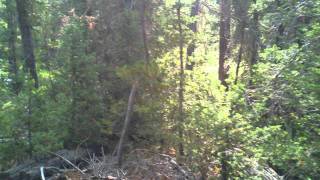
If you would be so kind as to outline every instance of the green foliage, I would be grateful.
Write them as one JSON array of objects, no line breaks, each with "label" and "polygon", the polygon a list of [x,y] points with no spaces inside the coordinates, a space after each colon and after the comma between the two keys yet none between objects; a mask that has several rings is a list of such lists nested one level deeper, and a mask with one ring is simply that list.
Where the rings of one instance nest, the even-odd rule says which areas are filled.
[{"label": "green foliage", "polygon": [[[22,54],[21,36],[19,30],[15,44],[18,74],[17,80],[21,83],[21,89],[17,95],[10,85],[14,79],[9,69],[8,24],[7,19],[0,19],[0,57],[0,169],[5,169],[26,159],[32,150],[34,156],[44,155],[48,152],[64,148],[75,148],[81,145],[103,145],[113,150],[122,128],[129,94],[132,83],[138,81],[139,85],[135,101],[126,149],[141,147],[153,149],[160,146],[161,151],[176,147],[183,142],[186,157],[178,157],[179,161],[189,166],[193,172],[211,176],[220,176],[222,169],[222,161],[226,162],[228,173],[231,179],[263,179],[262,175],[247,173],[253,166],[260,170],[269,166],[288,179],[319,179],[320,155],[319,131],[320,105],[320,38],[320,24],[319,20],[320,6],[319,1],[289,1],[259,0],[254,3],[250,1],[232,1],[232,42],[227,62],[230,67],[228,82],[230,86],[228,92],[220,83],[218,76],[219,2],[201,2],[200,15],[190,18],[190,10],[195,1],[181,0],[181,22],[177,17],[177,1],[145,1],[145,22],[146,38],[144,42],[142,31],[142,0],[128,5],[118,0],[85,2],[72,0],[38,0],[32,2],[32,25],[38,76],[41,84],[38,89],[33,88],[32,82],[25,71],[25,65]],[[180,75],[179,47],[180,39],[178,27],[179,22],[182,26],[183,59],[185,67],[187,61],[194,64],[192,70],[186,68],[183,75],[184,85],[183,98],[183,122],[178,122]],[[240,64],[239,78],[236,74],[240,46],[244,47]],[[0,15],[7,15],[9,8],[5,6],[4,1],[0,1]],[[192,41],[196,47],[191,56],[187,57],[187,50]],[[257,63],[252,62],[255,46],[259,46]],[[196,34],[190,28],[190,23],[198,22]],[[244,26],[244,41],[240,39],[242,22]],[[179,125],[183,126],[183,139],[178,134]],[[145,44],[148,48],[149,62],[146,61]],[[240,79],[237,84],[233,83],[236,77]]]}]

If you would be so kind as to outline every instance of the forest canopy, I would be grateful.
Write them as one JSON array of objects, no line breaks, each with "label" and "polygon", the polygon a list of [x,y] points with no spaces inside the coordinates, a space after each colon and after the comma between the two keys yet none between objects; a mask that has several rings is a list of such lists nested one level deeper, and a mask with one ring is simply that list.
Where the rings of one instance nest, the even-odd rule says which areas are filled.
[{"label": "forest canopy", "polygon": [[262,175],[251,170],[269,168],[283,179],[320,180],[320,1],[315,0],[37,0],[0,0],[0,173],[31,159],[40,159],[60,150],[84,148],[96,153],[105,153],[115,157],[116,164],[120,167],[129,157],[129,152],[139,148],[156,153],[167,154],[193,174],[205,179],[267,179]]}]

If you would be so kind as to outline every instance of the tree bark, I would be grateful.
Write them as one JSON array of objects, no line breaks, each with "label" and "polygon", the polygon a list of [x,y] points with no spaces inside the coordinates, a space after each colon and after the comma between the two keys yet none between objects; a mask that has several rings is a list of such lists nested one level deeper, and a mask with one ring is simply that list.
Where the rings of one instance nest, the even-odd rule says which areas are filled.
[{"label": "tree bark", "polygon": [[[229,68],[230,67],[226,66],[226,61],[228,60],[230,53],[229,45],[230,41],[230,33],[231,11],[231,1],[229,0],[221,0],[220,3],[220,22],[219,27],[220,25],[219,34],[219,67],[218,76],[221,83],[226,89],[226,93],[229,89],[229,86],[226,80],[227,79],[229,74],[228,75]],[[229,177],[228,158],[226,151],[229,148],[224,146],[221,159],[221,175],[222,180],[228,180]],[[225,138],[227,142],[227,147],[229,143],[229,138],[228,134],[229,128],[225,127],[226,135],[225,133]]]},{"label": "tree bark", "polygon": [[245,26],[244,22],[241,22],[240,37],[240,45],[237,59],[236,74],[234,84],[237,84],[239,76],[239,71],[242,59],[243,52],[244,36],[244,32]]},{"label": "tree bark", "polygon": [[[191,40],[193,41],[188,45],[187,50],[186,68],[188,70],[193,70],[194,64],[195,64],[194,62],[190,62],[189,57],[193,54],[196,47],[195,42],[196,44],[195,40]],[[190,15],[191,17],[195,17],[199,14],[200,8],[200,0],[196,0],[193,4],[191,9],[191,13]],[[189,29],[194,33],[197,33],[198,29],[197,28],[197,20],[189,25]]]},{"label": "tree bark", "polygon": [[[251,57],[249,63],[249,81],[248,83],[249,87],[252,86],[253,82],[252,83],[253,70],[253,66],[257,63],[258,59],[259,41],[259,14],[257,10],[255,9],[253,13],[253,18],[252,33],[253,37],[251,51]],[[254,0],[254,4],[256,4],[256,0]]]},{"label": "tree bark", "polygon": [[14,6],[13,1],[9,0],[6,0],[7,14],[8,34],[8,53],[9,73],[9,79],[13,82],[11,83],[13,92],[17,95],[19,94],[20,89],[20,85],[18,75],[18,69],[16,57],[16,48],[17,32],[16,13],[15,7]]},{"label": "tree bark", "polygon": [[138,83],[137,81],[133,83],[128,101],[127,109],[126,114],[125,120],[121,135],[117,149],[116,154],[116,159],[119,167],[122,163],[123,149],[124,142],[127,135],[128,128],[131,121],[131,115],[133,111],[133,109],[134,101],[138,85]]},{"label": "tree bark", "polygon": [[[29,71],[31,78],[34,82],[34,88],[38,89],[39,87],[38,77],[36,69],[36,65],[34,51],[32,32],[32,26],[31,26],[29,14],[28,9],[29,9],[31,5],[30,0],[16,0],[16,6],[18,17],[19,26],[21,34],[22,40],[23,51],[25,62],[25,67],[26,71]],[[27,122],[28,139],[29,147],[28,152],[30,157],[32,157],[33,153],[32,132],[32,128],[31,119],[29,118]],[[30,97],[28,105],[28,114],[30,118],[32,113],[31,98],[33,97]]]},{"label": "tree bark", "polygon": [[231,9],[231,4],[230,0],[221,0],[220,3],[220,22],[219,27],[220,25],[219,36],[219,79],[222,85],[228,90],[229,87],[226,81],[228,77],[228,73],[229,67],[225,65],[227,60],[230,53],[229,45],[230,37],[230,29]]},{"label": "tree bark", "polygon": [[184,128],[183,130],[184,118],[184,112],[183,108],[184,94],[184,70],[183,51],[183,40],[181,16],[181,4],[179,0],[177,10],[178,23],[179,39],[179,52],[180,66],[180,70],[179,77],[180,75],[179,90],[179,108],[178,106],[179,112],[178,132],[179,140],[178,148],[179,152],[179,155],[183,156],[184,155],[183,140],[183,134]]},{"label": "tree bark", "polygon": [[24,56],[26,63],[26,68],[29,72],[31,76],[31,77],[34,81],[34,87],[37,88],[39,87],[38,75],[37,75],[35,58],[34,51],[33,41],[32,32],[32,27],[30,21],[29,13],[28,10],[30,5],[30,0],[16,0],[16,1],[18,16],[19,25],[21,33],[22,39],[22,43]]},{"label": "tree bark", "polygon": [[27,129],[27,133],[28,147],[27,152],[29,156],[29,158],[32,158],[33,156],[33,152],[34,148],[33,143],[32,124],[31,122],[32,110],[32,97],[29,97],[28,100],[27,110],[28,118],[26,122]]},{"label": "tree bark", "polygon": [[146,0],[143,0],[142,4],[141,15],[141,28],[143,41],[144,49],[145,60],[148,65],[150,60],[150,55],[147,41],[148,41],[147,35],[146,18]]}]

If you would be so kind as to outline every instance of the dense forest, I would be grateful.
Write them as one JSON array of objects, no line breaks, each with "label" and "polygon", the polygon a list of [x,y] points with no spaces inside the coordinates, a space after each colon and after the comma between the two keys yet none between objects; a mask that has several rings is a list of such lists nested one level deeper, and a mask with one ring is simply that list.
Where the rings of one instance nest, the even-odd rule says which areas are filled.
[{"label": "dense forest", "polygon": [[[7,172],[11,169],[31,160],[38,162],[56,154],[60,150],[85,149],[90,157],[109,157],[109,162],[113,161],[114,167],[129,171],[125,167],[133,151],[140,151],[141,159],[148,154],[160,154],[158,161],[168,158],[180,172],[183,168],[191,174],[189,179],[268,179],[265,174],[271,171],[281,179],[320,180],[320,0],[0,0],[0,172]],[[109,177],[105,179],[179,179],[155,173],[147,178]],[[82,166],[61,156],[73,168],[85,174]],[[10,177],[0,173],[0,177]]]}]

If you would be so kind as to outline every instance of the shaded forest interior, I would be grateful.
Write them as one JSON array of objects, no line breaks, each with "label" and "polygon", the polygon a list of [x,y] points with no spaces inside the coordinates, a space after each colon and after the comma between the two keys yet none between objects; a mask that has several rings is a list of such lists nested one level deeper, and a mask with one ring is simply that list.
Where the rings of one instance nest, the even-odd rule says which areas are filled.
[{"label": "shaded forest interior", "polygon": [[[8,172],[29,160],[40,161],[51,156],[60,157],[74,169],[84,175],[83,167],[55,152],[85,149],[96,164],[95,156],[112,159],[114,167],[136,173],[130,164],[132,151],[150,157],[144,161],[150,163],[167,163],[167,167],[145,167],[158,169],[157,173],[145,177],[157,179],[179,179],[178,176],[160,175],[164,171],[176,170],[183,178],[196,179],[268,179],[267,172],[276,176],[269,179],[287,179],[316,180],[320,178],[320,1],[316,0],[101,0],[0,0],[0,177],[9,177]],[[124,176],[117,179],[143,179]],[[117,178],[112,176],[105,172],[106,179]],[[92,174],[97,170],[88,163]]]}]

